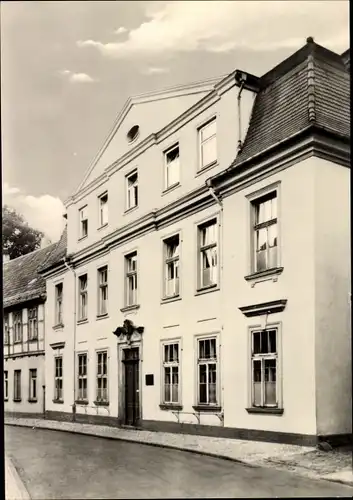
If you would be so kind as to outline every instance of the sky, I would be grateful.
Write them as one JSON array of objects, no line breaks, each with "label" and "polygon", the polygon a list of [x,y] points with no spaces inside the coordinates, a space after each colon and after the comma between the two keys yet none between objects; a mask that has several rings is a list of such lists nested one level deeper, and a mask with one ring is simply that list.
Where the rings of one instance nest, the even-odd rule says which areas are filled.
[{"label": "sky", "polygon": [[108,134],[117,115],[129,96],[228,73],[238,68],[260,76],[304,45],[308,36],[314,36],[315,42],[341,54],[349,45],[349,2],[344,0],[298,1],[151,1],[26,1],[1,1],[1,116],[3,201],[19,210],[32,226],[43,231],[53,241],[59,238],[63,227],[64,202],[77,188],[86,170]]}]

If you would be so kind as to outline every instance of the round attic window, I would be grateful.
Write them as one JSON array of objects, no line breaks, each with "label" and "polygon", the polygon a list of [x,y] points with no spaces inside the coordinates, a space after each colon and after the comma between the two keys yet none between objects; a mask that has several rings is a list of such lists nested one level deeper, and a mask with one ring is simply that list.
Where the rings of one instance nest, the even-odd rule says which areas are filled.
[{"label": "round attic window", "polygon": [[132,142],[138,137],[139,133],[139,127],[138,125],[135,125],[128,131],[127,136],[128,142]]}]

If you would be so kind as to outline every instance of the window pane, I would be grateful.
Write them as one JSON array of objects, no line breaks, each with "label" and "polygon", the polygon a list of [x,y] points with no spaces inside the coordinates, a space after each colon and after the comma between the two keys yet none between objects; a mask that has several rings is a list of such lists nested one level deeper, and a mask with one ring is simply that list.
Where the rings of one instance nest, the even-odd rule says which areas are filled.
[{"label": "window pane", "polygon": [[253,354],[259,354],[261,351],[261,332],[253,332]]},{"label": "window pane", "polygon": [[276,330],[270,330],[269,333],[269,352],[274,353],[278,352],[277,351],[276,340],[277,334]]},{"label": "window pane", "polygon": [[205,342],[204,340],[200,340],[199,343],[199,359],[204,359],[205,357]]},{"label": "window pane", "polygon": [[207,403],[207,382],[206,375],[207,377],[206,370],[206,365],[200,365],[199,368],[199,401],[202,405],[202,403]]},{"label": "window pane", "polygon": [[276,362],[277,361],[274,359],[264,361],[265,365],[265,376],[264,391],[265,405],[275,405],[277,401],[276,400]]},{"label": "window pane", "polygon": [[267,269],[266,258],[266,251],[259,251],[257,252],[256,253],[256,271],[262,271]]},{"label": "window pane", "polygon": [[216,161],[217,159],[217,144],[216,137],[213,137],[202,144],[201,149],[201,167],[204,167]]},{"label": "window pane", "polygon": [[261,361],[259,360],[254,360],[253,363],[253,403],[256,407],[261,405]]},{"label": "window pane", "polygon": [[277,246],[273,246],[275,247],[270,247],[268,251],[268,267],[271,268],[277,267]]},{"label": "window pane", "polygon": [[268,339],[268,331],[266,330],[262,331],[261,332],[261,352],[262,354],[266,354],[269,352]]}]

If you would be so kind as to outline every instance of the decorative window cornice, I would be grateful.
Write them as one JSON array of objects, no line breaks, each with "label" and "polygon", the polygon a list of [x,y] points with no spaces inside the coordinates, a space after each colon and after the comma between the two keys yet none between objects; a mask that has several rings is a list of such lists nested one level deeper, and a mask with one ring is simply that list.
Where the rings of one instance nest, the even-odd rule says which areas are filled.
[{"label": "decorative window cornice", "polygon": [[281,299],[273,301],[262,303],[254,305],[239,307],[239,310],[247,317],[260,316],[258,315],[271,314],[281,312],[286,308],[287,299]]},{"label": "decorative window cornice", "polygon": [[65,341],[63,341],[59,342],[51,343],[50,346],[53,350],[56,350],[61,349],[65,347]]}]

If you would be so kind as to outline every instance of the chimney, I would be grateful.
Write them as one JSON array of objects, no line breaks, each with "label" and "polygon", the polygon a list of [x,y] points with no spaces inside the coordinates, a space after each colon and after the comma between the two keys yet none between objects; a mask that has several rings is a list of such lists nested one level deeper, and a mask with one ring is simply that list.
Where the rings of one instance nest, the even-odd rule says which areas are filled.
[{"label": "chimney", "polygon": [[3,254],[3,264],[4,264],[10,261],[10,256],[7,254]]},{"label": "chimney", "polygon": [[40,248],[43,249],[50,245],[51,244],[51,240],[48,237],[44,236],[43,237],[41,240]]}]

